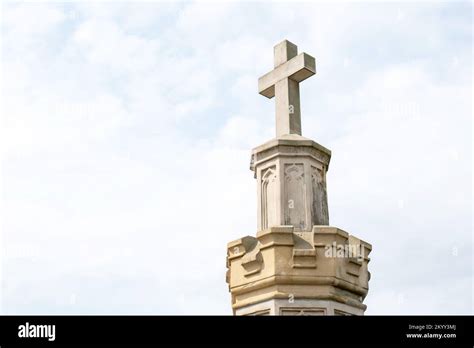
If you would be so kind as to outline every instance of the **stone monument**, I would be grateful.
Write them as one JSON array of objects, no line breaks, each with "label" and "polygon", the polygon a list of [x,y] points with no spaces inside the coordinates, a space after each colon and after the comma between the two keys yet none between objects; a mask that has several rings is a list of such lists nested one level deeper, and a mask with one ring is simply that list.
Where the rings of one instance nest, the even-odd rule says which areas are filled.
[{"label": "stone monument", "polygon": [[268,98],[275,97],[276,111],[276,137],[252,150],[250,167],[257,181],[258,212],[256,237],[247,236],[227,244],[227,271],[226,278],[231,296],[232,307],[234,315],[363,315],[366,307],[363,301],[367,294],[369,277],[368,266],[371,245],[338,228],[329,226],[329,219],[326,184],[326,175],[332,151],[301,135],[301,115],[299,89],[299,83],[316,73],[315,58],[305,53],[298,54],[297,46],[286,40],[274,47],[274,69],[257,80],[259,93]]}]

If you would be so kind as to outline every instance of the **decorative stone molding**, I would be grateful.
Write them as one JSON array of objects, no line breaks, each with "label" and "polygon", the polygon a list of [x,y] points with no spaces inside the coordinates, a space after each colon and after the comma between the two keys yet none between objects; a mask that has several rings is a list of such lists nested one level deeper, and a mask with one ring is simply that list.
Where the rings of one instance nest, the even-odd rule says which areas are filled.
[{"label": "decorative stone molding", "polygon": [[294,243],[292,268],[316,268],[317,264],[316,255],[317,255],[314,243],[314,233],[310,232],[295,232],[293,235]]},{"label": "decorative stone molding", "polygon": [[[340,229],[329,226],[313,226],[312,232],[295,232],[293,226],[275,226],[257,233],[257,238],[246,237],[228,244],[228,276],[229,288],[232,294],[233,309],[238,312],[242,308],[265,301],[275,299],[288,300],[292,295],[295,300],[302,299],[317,301],[331,301],[344,304],[346,313],[357,315],[363,314],[366,307],[362,302],[368,292],[368,278],[367,265],[370,260],[368,256],[371,250],[371,245],[355,237]],[[336,254],[340,250],[348,250],[352,243],[362,254],[360,258]],[[335,245],[334,253],[328,256],[328,251]]]}]

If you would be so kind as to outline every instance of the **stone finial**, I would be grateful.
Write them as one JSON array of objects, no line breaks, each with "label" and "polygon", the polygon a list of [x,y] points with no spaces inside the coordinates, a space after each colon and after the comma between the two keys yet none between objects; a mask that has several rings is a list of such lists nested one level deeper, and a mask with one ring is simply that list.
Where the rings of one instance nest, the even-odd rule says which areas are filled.
[{"label": "stone finial", "polygon": [[259,93],[269,98],[275,97],[276,111],[276,134],[277,138],[286,134],[302,134],[301,125],[300,96],[299,89],[299,83],[309,77],[316,73],[316,68],[315,59],[311,56],[305,53],[297,54],[297,46],[289,41],[285,40],[274,47],[274,69],[260,78],[258,82]]}]

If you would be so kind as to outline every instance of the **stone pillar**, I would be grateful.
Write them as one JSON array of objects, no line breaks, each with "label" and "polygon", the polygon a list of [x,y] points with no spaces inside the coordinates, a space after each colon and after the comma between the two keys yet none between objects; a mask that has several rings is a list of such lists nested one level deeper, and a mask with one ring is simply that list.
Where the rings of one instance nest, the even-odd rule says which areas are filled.
[{"label": "stone pillar", "polygon": [[295,134],[288,134],[272,140],[252,150],[251,168],[257,181],[258,219],[256,237],[248,236],[229,243],[227,254],[227,280],[232,299],[232,307],[234,315],[363,315],[366,307],[363,301],[367,294],[370,275],[368,271],[369,254],[372,248],[370,244],[334,227],[329,226],[326,183],[326,177],[331,155],[329,150],[313,141]]},{"label": "stone pillar", "polygon": [[301,136],[299,83],[316,73],[314,58],[304,53],[297,55],[297,46],[286,40],[276,46],[274,51],[275,69],[259,79],[259,93],[268,98],[276,98],[276,138],[252,150],[251,167],[257,182],[257,237],[247,236],[228,243],[226,280],[231,294],[232,307],[234,315],[363,315],[366,307],[363,301],[367,294],[370,275],[368,271],[369,254],[372,248],[370,244],[335,227],[329,226],[326,176],[331,156],[331,151],[311,140]]}]

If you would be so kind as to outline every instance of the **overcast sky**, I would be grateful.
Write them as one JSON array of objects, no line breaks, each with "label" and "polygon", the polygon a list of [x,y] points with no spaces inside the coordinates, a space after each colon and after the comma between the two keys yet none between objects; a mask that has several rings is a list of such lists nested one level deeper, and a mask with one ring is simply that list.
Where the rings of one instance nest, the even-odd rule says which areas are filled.
[{"label": "overcast sky", "polygon": [[301,84],[303,134],[333,151],[328,174],[329,223],[373,244],[369,268],[371,275],[367,314],[457,314],[473,312],[472,155],[471,95],[472,91],[472,6],[470,2],[408,4],[342,3],[173,3],[83,3],[11,3],[2,5],[2,172],[1,215],[2,219],[0,313],[50,313],[231,314],[230,297],[225,280],[226,243],[243,236],[256,234],[256,184],[249,166],[251,149],[274,137],[274,102],[257,94],[257,78],[273,68],[273,46],[286,38],[317,59],[317,74]]}]

